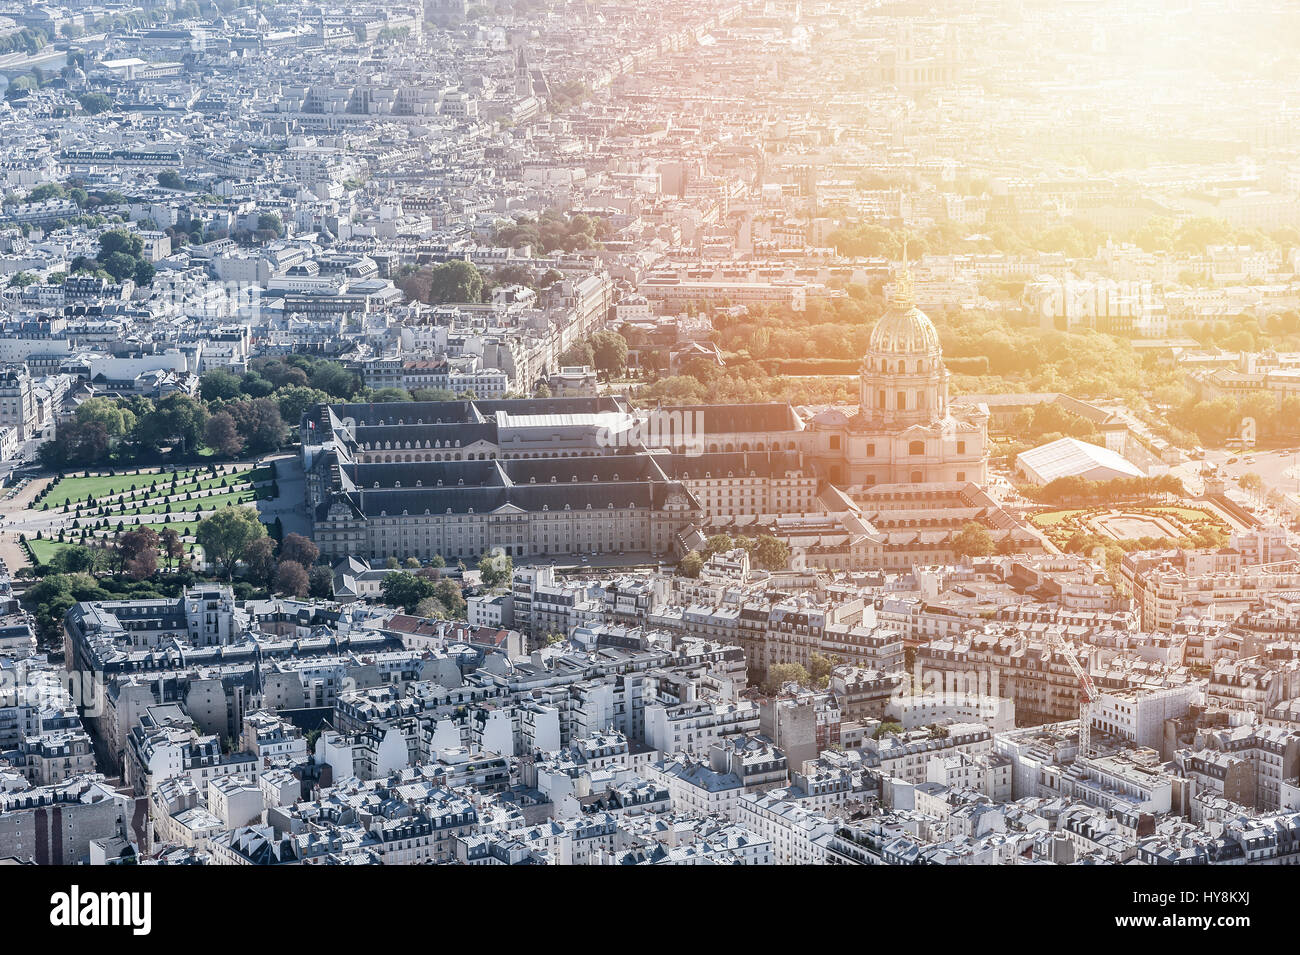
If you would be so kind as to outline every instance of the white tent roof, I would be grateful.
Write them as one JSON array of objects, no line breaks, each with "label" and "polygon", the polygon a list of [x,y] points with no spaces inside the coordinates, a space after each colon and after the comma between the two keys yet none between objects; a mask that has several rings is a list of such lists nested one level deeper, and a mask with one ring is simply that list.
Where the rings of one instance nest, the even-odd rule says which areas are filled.
[{"label": "white tent roof", "polygon": [[1061,477],[1076,476],[1098,481],[1127,477],[1143,477],[1144,472],[1119,454],[1106,448],[1076,439],[1068,436],[1022,453],[1017,458],[1017,466],[1031,477],[1044,484]]}]

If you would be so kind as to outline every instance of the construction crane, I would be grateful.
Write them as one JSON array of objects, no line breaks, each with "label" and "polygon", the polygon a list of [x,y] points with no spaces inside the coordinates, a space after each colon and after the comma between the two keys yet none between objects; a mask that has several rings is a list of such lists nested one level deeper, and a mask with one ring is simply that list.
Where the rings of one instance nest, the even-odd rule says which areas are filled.
[{"label": "construction crane", "polygon": [[1090,738],[1090,728],[1091,706],[1096,700],[1097,692],[1095,685],[1087,672],[1077,659],[1072,648],[1067,646],[1058,630],[1051,628],[1048,632],[1051,646],[1065,658],[1080,685],[1079,728],[1080,755],[1087,756],[1091,755]]}]

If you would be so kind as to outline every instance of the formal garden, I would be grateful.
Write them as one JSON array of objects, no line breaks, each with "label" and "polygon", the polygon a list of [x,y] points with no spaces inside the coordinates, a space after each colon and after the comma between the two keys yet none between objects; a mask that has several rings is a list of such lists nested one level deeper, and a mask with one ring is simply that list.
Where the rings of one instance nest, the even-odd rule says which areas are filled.
[{"label": "formal garden", "polygon": [[1090,550],[1095,547],[1117,544],[1126,551],[1174,547],[1203,548],[1222,546],[1228,542],[1231,529],[1223,519],[1206,508],[1181,504],[1135,504],[1126,506],[1096,506],[1038,511],[1030,516],[1030,522],[1063,551],[1076,553]]},{"label": "formal garden", "polygon": [[236,464],[216,464],[185,468],[146,468],[58,475],[33,501],[28,512],[62,519],[51,522],[48,529],[24,536],[23,543],[33,564],[46,564],[61,549],[73,543],[91,543],[132,529],[147,528],[158,534],[168,529],[180,536],[188,551],[192,550],[194,531],[200,519],[222,508],[253,504],[260,499],[278,497],[274,463],[255,467]]}]

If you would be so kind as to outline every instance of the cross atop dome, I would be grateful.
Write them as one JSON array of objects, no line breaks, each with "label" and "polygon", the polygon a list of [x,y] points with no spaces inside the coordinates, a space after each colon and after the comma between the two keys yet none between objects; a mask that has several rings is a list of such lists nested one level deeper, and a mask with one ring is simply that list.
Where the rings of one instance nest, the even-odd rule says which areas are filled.
[{"label": "cross atop dome", "polygon": [[909,309],[915,306],[914,289],[912,275],[910,271],[907,246],[907,237],[905,232],[903,242],[903,259],[902,264],[895,277],[894,290],[890,304],[901,309]]}]

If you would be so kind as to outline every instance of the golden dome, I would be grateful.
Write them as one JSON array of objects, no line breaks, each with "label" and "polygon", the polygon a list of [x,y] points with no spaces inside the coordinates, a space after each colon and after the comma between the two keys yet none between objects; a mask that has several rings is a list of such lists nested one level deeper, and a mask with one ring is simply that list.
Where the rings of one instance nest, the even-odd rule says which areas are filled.
[{"label": "golden dome", "polygon": [[941,351],[939,335],[931,320],[916,306],[913,296],[910,272],[905,269],[899,273],[890,307],[878,321],[871,333],[868,347],[871,352],[895,355],[938,355]]}]

